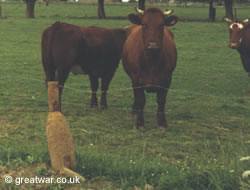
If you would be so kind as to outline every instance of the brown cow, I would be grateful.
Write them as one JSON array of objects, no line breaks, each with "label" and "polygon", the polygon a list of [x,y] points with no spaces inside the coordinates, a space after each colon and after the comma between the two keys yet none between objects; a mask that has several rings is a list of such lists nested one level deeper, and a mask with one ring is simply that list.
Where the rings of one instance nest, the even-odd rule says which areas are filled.
[{"label": "brown cow", "polygon": [[122,48],[126,38],[126,32],[122,29],[109,29],[94,27],[81,27],[65,23],[57,22],[50,27],[49,27],[43,32],[42,39],[42,61],[46,77],[46,82],[51,81],[58,80],[59,84],[59,89],[60,105],[61,103],[62,89],[70,71],[75,74],[88,74],[90,79],[92,92],[91,99],[91,106],[98,106],[96,93],[99,85],[98,79],[101,78],[101,89],[102,91],[100,104],[103,109],[107,107],[106,95],[109,85],[121,59]]},{"label": "brown cow", "polygon": [[124,45],[122,57],[123,65],[124,69],[132,80],[134,95],[133,113],[137,113],[136,128],[144,127],[144,119],[143,110],[146,101],[144,91],[157,93],[158,113],[157,111],[158,126],[166,128],[167,124],[165,114],[165,108],[167,92],[171,82],[173,72],[176,66],[177,56],[177,52],[172,33],[166,26],[172,26],[176,24],[179,19],[175,16],[166,17],[173,11],[168,11],[166,15],[159,8],[149,8],[143,11],[137,9],[137,12],[142,15],[129,14],[128,16],[129,20],[135,25],[130,26],[127,30],[128,37]]},{"label": "brown cow", "polygon": [[233,49],[236,49],[240,54],[241,60],[244,68],[247,73],[248,71],[248,75],[250,78],[250,19],[247,19],[243,21],[236,19],[237,20],[233,20],[226,18],[225,17],[225,21],[228,23],[230,36],[229,47]]}]

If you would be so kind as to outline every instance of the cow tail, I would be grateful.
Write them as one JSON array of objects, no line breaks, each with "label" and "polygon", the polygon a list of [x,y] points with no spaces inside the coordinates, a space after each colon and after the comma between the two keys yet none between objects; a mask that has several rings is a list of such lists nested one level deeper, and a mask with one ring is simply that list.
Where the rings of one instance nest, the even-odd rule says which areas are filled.
[{"label": "cow tail", "polygon": [[50,72],[49,66],[50,64],[48,51],[49,45],[49,32],[50,28],[45,29],[42,35],[42,41],[41,39],[42,45],[41,43],[42,47],[41,46],[42,53],[41,51],[42,57],[42,63],[43,67],[46,77],[46,84],[47,86],[47,82],[51,80],[50,77],[49,70]]},{"label": "cow tail", "polygon": [[55,79],[56,68],[53,61],[53,57],[52,52],[54,39],[56,31],[58,28],[59,23],[57,22],[45,30],[42,35],[42,61],[44,69],[46,76],[46,82],[49,81],[54,81]]}]

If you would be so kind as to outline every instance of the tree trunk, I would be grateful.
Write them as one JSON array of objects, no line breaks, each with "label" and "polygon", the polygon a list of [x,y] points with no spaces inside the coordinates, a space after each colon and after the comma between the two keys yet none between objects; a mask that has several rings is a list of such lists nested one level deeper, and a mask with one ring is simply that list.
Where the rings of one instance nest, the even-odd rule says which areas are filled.
[{"label": "tree trunk", "polygon": [[34,16],[35,2],[37,0],[26,0],[26,17],[29,18],[33,18],[36,16]]},{"label": "tree trunk", "polygon": [[107,17],[105,17],[104,4],[104,0],[98,0],[98,17],[99,19],[103,19]]},{"label": "tree trunk", "polygon": [[233,0],[224,0],[225,9],[226,13],[226,17],[230,19],[233,19]]},{"label": "tree trunk", "polygon": [[216,10],[213,6],[213,0],[210,0],[209,3],[209,20],[210,22],[214,22],[215,21],[216,11]]},{"label": "tree trunk", "polygon": [[145,10],[145,0],[139,0],[138,3],[138,8],[142,10]]},{"label": "tree trunk", "polygon": [[186,9],[187,5],[187,0],[185,0],[184,2],[184,6]]}]

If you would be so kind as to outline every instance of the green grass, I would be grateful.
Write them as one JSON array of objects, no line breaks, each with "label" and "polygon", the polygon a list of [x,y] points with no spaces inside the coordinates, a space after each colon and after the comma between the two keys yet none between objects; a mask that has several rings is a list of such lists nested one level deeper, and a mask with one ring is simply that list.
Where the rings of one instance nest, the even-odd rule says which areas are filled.
[{"label": "green grass", "polygon": [[[227,25],[222,22],[213,23],[203,22],[180,22],[172,28],[178,50],[178,61],[171,88],[168,95],[166,111],[169,127],[166,131],[157,128],[156,115],[156,98],[154,94],[147,94],[147,103],[145,109],[145,129],[134,131],[135,118],[130,114],[133,97],[130,80],[120,65],[111,83],[108,96],[109,109],[105,111],[89,108],[90,90],[88,77],[70,75],[63,91],[62,109],[65,116],[70,125],[75,144],[78,164],[76,170],[89,180],[87,184],[75,187],[99,189],[132,189],[136,186],[142,188],[146,184],[151,184],[156,189],[198,189],[225,190],[248,189],[247,185],[241,181],[240,177],[243,171],[250,169],[250,161],[240,162],[239,158],[250,155],[250,80],[243,69],[239,55],[236,51],[228,48],[228,36]],[[45,133],[45,129],[48,112],[47,95],[40,55],[40,44],[41,34],[44,29],[58,20],[85,26],[94,25],[112,28],[117,27],[124,27],[130,24],[127,20],[109,19],[105,20],[87,19],[86,16],[93,17],[96,13],[96,5],[77,5],[52,4],[47,8],[44,4],[36,6],[36,19],[24,19],[25,8],[23,4],[2,4],[3,16],[10,16],[6,19],[0,19],[0,138],[0,176],[10,173],[17,177],[22,177],[54,175],[49,168],[49,157]],[[133,11],[133,5],[106,5],[106,14],[112,16],[123,16]],[[193,18],[204,13],[198,10],[206,8],[188,8],[174,7],[176,15],[185,18],[185,14]],[[0,189],[19,189],[13,184],[7,184],[0,178]],[[44,186],[49,189],[69,188],[74,185],[59,185],[51,184]],[[34,188],[26,184],[25,189]],[[89,12],[83,14],[86,8]],[[245,13],[242,17],[249,16]]]}]

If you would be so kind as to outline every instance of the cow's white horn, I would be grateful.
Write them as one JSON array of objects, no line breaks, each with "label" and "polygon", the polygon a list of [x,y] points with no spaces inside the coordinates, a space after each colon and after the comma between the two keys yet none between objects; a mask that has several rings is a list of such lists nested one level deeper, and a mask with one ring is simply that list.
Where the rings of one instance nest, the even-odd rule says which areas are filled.
[{"label": "cow's white horn", "polygon": [[249,22],[249,19],[246,19],[242,22],[247,23]]},{"label": "cow's white horn", "polygon": [[136,12],[141,15],[145,12],[144,11],[136,7],[135,8]]},{"label": "cow's white horn", "polygon": [[173,14],[173,10],[168,10],[170,11],[165,11],[163,12],[165,16],[167,16],[171,14],[172,12]]},{"label": "cow's white horn", "polygon": [[234,21],[226,17],[223,19],[227,22],[231,22]]}]

